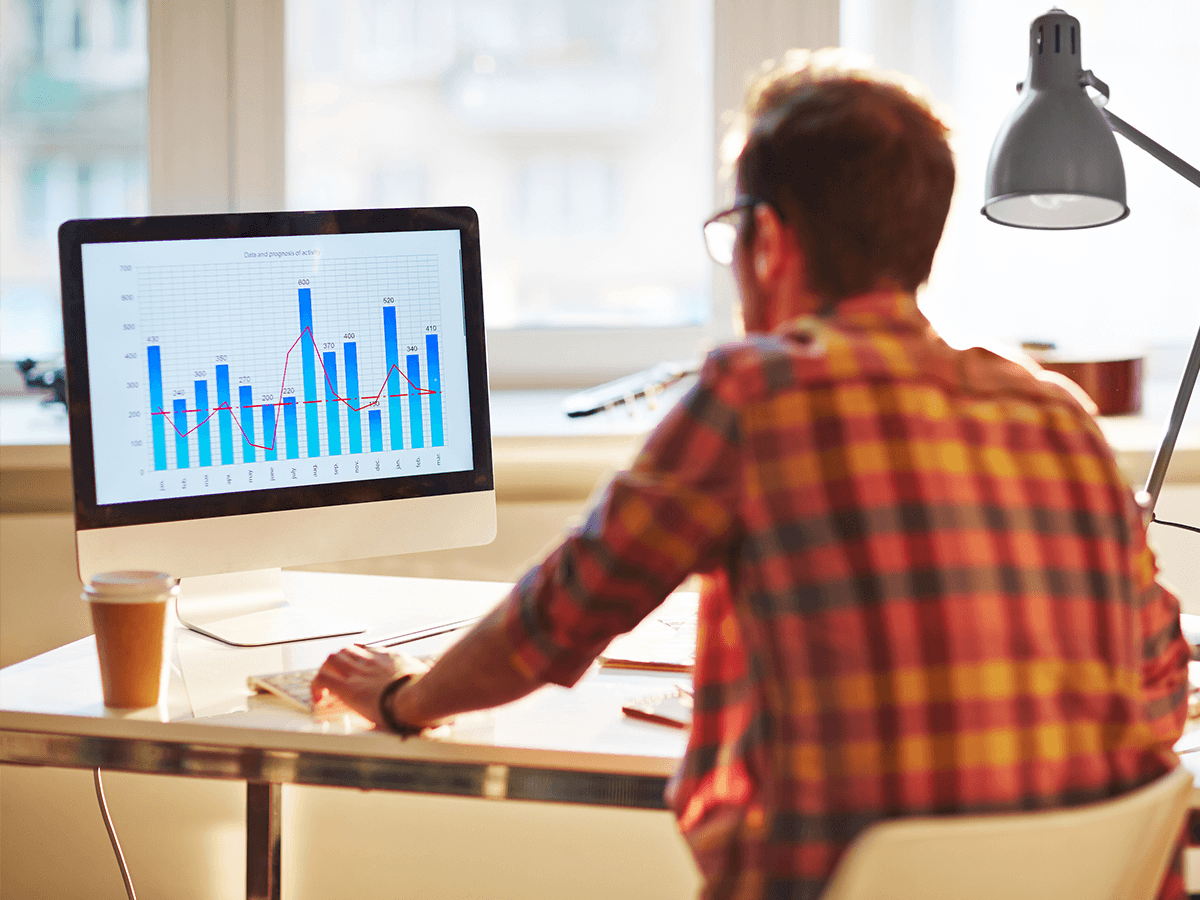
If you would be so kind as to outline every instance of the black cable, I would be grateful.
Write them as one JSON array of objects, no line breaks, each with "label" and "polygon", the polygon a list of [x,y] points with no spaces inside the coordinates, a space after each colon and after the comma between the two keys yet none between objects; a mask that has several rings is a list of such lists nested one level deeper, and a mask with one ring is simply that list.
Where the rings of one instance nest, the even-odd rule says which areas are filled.
[{"label": "black cable", "polygon": [[111,843],[113,848],[129,900],[136,900],[136,896],[124,857],[114,828],[108,810],[103,790],[100,769],[96,767],[93,771],[97,798],[99,803],[101,814]]},{"label": "black cable", "polygon": [[1200,527],[1198,527],[1191,525],[1164,520],[1154,517],[1151,522],[1166,525],[1182,529],[1200,533]]}]

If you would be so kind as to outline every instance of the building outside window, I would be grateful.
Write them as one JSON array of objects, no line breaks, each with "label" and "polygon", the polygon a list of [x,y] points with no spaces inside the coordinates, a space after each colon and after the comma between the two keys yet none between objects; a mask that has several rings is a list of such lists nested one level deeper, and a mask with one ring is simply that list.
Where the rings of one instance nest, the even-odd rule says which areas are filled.
[{"label": "building outside window", "polygon": [[4,25],[0,40],[0,359],[51,358],[61,353],[57,227],[69,218],[136,215],[147,213],[147,14],[145,0],[1,0],[0,15]]},{"label": "building outside window", "polygon": [[713,12],[711,4],[685,0],[287,0],[287,203],[292,208],[412,205],[471,205],[480,214],[486,312],[489,329],[511,328],[703,325],[710,318],[710,267],[697,229],[713,205]]}]

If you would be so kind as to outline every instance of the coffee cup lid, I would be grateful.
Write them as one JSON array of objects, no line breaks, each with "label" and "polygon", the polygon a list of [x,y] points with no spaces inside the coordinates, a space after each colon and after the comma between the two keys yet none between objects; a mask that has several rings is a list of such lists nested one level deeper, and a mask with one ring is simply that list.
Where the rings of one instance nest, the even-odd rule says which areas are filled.
[{"label": "coffee cup lid", "polygon": [[85,595],[91,597],[102,597],[109,600],[136,599],[143,598],[148,594],[160,594],[169,592],[177,586],[177,579],[165,573],[153,571],[124,570],[94,574],[85,588]]}]

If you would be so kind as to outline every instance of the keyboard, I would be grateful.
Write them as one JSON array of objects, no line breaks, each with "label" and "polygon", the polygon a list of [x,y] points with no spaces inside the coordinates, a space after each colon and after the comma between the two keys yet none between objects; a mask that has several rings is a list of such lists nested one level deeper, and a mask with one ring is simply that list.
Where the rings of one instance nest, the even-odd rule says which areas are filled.
[{"label": "keyboard", "polygon": [[[257,693],[268,693],[284,701],[290,706],[311,713],[316,712],[311,697],[311,684],[319,669],[310,669],[289,671],[264,675],[251,676],[247,679],[249,687]],[[330,695],[324,701],[319,710],[322,715],[343,713],[351,711],[340,698]],[[427,665],[432,665],[438,658],[434,656],[415,657]]]},{"label": "keyboard", "polygon": [[[312,713],[315,709],[311,699],[311,684],[317,673],[318,668],[310,668],[248,677],[248,687],[258,693],[270,693],[296,708]],[[473,624],[481,618],[476,616],[440,622],[414,630],[391,633],[362,642],[364,646],[387,648],[458,630]],[[350,709],[337,698],[329,698],[321,707],[322,714],[344,712]],[[432,664],[436,656],[418,657],[428,664]]]},{"label": "keyboard", "polygon": [[[317,668],[300,668],[291,672],[277,672],[249,677],[246,681],[251,690],[260,694],[272,694],[294,707],[309,713],[313,712],[312,693],[312,679],[317,677]],[[394,647],[464,628],[480,621],[481,616],[471,616],[463,619],[452,619],[415,629],[394,632],[362,642],[362,646],[383,648]],[[350,708],[335,696],[325,701],[319,712],[330,713],[346,712]],[[419,657],[431,666],[438,655]]]},{"label": "keyboard", "polygon": [[[248,686],[253,690],[260,693],[270,693],[294,707],[312,713],[314,708],[311,697],[311,683],[319,670],[315,668],[248,677]],[[326,700],[332,713],[339,705],[343,710],[348,709],[339,699]]]}]

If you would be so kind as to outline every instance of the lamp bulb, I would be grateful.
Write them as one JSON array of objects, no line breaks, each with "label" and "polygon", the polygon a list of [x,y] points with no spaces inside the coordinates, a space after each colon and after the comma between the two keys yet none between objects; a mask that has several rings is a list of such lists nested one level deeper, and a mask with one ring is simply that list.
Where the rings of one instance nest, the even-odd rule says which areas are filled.
[{"label": "lamp bulb", "polygon": [[1042,209],[1051,210],[1056,210],[1060,209],[1067,204],[1077,202],[1079,198],[1075,195],[1069,194],[1032,194],[1029,198],[1034,205]]}]

